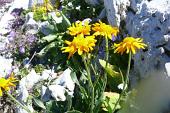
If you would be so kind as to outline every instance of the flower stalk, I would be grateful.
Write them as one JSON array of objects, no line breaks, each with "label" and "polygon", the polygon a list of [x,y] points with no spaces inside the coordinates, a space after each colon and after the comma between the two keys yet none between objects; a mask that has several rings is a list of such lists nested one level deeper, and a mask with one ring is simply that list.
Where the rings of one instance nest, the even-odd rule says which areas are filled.
[{"label": "flower stalk", "polygon": [[89,84],[89,85],[91,89],[89,92],[89,94],[92,94],[91,99],[91,104],[90,113],[93,113],[94,105],[94,88],[93,83],[91,79],[91,76],[89,66],[90,66],[88,62],[87,64],[86,57],[87,59],[86,55],[86,54],[82,56],[83,61],[85,66],[85,68],[87,72],[87,77]]},{"label": "flower stalk", "polygon": [[128,65],[126,74],[125,79],[123,83],[123,88],[121,93],[116,103],[115,104],[115,105],[112,112],[113,113],[115,112],[116,108],[120,101],[122,96],[124,95],[128,87],[129,83],[129,74],[130,70],[131,62],[132,55],[131,52],[129,52]]},{"label": "flower stalk", "polygon": [[[109,46],[108,42],[109,44],[108,39],[106,36],[105,41],[106,46],[105,44],[106,54],[105,59],[106,63],[105,68],[104,79],[105,77],[104,89],[102,90],[105,90],[106,89],[107,81],[107,74],[106,69],[108,64],[109,54]],[[104,92],[105,91],[103,91],[103,92]]]},{"label": "flower stalk", "polygon": [[6,92],[7,96],[11,98],[11,100],[12,100],[18,105],[29,113],[32,113],[27,107],[23,105],[10,94],[11,93]]}]

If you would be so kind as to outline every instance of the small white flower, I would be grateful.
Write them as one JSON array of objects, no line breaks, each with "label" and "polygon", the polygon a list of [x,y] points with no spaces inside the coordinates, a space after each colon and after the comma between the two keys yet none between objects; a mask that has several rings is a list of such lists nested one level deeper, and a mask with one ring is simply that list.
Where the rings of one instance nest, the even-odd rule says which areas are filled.
[{"label": "small white flower", "polygon": [[74,9],[80,10],[81,6],[78,6]]},{"label": "small white flower", "polygon": [[[122,83],[118,85],[118,89],[119,89],[123,90],[124,84]],[[127,87],[127,83],[125,86],[125,90]]]},{"label": "small white flower", "polygon": [[89,18],[87,18],[82,21],[82,25],[86,24],[85,23],[85,22],[90,23],[92,20]]},{"label": "small white flower", "polygon": [[73,5],[71,1],[70,3],[69,1],[68,6],[73,7]]}]

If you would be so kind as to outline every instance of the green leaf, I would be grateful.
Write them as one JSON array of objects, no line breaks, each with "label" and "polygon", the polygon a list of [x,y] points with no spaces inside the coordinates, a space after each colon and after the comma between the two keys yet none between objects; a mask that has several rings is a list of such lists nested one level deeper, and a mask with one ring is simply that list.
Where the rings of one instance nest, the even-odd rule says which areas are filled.
[{"label": "green leaf", "polygon": [[116,67],[108,63],[106,68],[106,61],[99,59],[99,62],[100,64],[110,76],[115,77],[116,76],[120,76],[120,73],[116,71]]},{"label": "green leaf", "polygon": [[49,34],[51,35],[48,35],[42,38],[41,40],[42,44],[44,42],[50,42],[54,40],[59,36],[57,35]]},{"label": "green leaf", "polygon": [[59,32],[66,32],[67,28],[71,26],[71,23],[70,22],[65,15],[61,12],[60,13],[60,14],[62,17],[63,18],[61,23],[59,23],[55,24],[55,28],[58,29]]},{"label": "green leaf", "polygon": [[[109,112],[107,113],[112,113],[113,108],[114,108],[117,101],[119,97],[119,94],[114,92],[104,92],[104,101],[102,105],[102,108],[103,110]],[[120,105],[118,104],[116,107],[116,109],[120,109]]]},{"label": "green leaf", "polygon": [[38,105],[36,106],[43,108],[41,109],[46,109],[46,107],[45,107],[43,102],[40,100],[36,98],[33,98],[33,99],[35,103],[35,105]]},{"label": "green leaf", "polygon": [[54,25],[50,24],[46,25],[43,25],[41,29],[40,28],[41,32],[45,35],[48,35],[56,32]]},{"label": "green leaf", "polygon": [[83,113],[77,110],[71,110],[73,111],[68,111],[65,113]]},{"label": "green leaf", "polygon": [[64,23],[67,27],[71,26],[71,24],[69,20],[70,19],[66,19],[68,18],[61,12],[60,13],[63,18],[63,25]]},{"label": "green leaf", "polygon": [[71,74],[70,75],[73,81],[74,82],[78,85],[80,86],[80,84],[78,80],[75,72],[71,71]]},{"label": "green leaf", "polygon": [[61,113],[60,110],[57,105],[55,101],[51,100],[51,101],[46,102],[46,109],[47,107],[46,112],[47,113]]},{"label": "green leaf", "polygon": [[82,99],[83,98],[87,99],[88,97],[88,95],[84,87],[80,86],[79,87],[82,95]]},{"label": "green leaf", "polygon": [[70,111],[72,107],[72,97],[69,95],[67,95],[66,99],[67,97],[67,105],[66,106],[67,110],[65,111]]},{"label": "green leaf", "polygon": [[72,80],[78,85],[82,94],[83,98],[87,98],[88,96],[86,90],[85,91],[84,87],[81,86],[77,78],[76,73],[72,71],[70,75],[71,75]]},{"label": "green leaf", "polygon": [[38,53],[37,52],[37,56],[41,57],[45,55],[49,50],[50,49],[56,46],[56,42],[51,42],[51,43],[47,45]]}]

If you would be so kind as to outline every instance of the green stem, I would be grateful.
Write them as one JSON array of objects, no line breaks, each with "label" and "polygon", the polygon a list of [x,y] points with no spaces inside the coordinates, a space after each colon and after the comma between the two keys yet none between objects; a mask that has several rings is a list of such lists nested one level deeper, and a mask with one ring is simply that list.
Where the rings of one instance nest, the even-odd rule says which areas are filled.
[{"label": "green stem", "polygon": [[[123,83],[123,88],[121,93],[116,103],[115,104],[114,109],[113,107],[113,112],[111,113],[114,113],[116,109],[116,108],[120,101],[122,96],[123,96],[127,88],[126,86],[128,86],[129,82],[129,75],[131,62],[131,56],[132,58],[131,52],[129,53],[128,66],[126,74],[125,81]],[[121,72],[121,74],[122,74],[122,73]]]},{"label": "green stem", "polygon": [[8,96],[9,97],[17,104],[29,113],[31,113],[31,112],[27,107],[23,105],[10,94],[11,93],[6,92],[6,93]]},{"label": "green stem", "polygon": [[131,52],[129,53],[128,66],[126,76],[126,81],[125,81],[128,85],[129,83],[129,75],[131,62],[132,55]]},{"label": "green stem", "polygon": [[106,46],[105,44],[106,49],[105,47],[106,51],[106,55],[105,60],[106,61],[105,70],[104,76],[105,80],[103,91],[103,93],[105,89],[107,84],[107,74],[106,69],[108,64],[109,54],[109,47],[107,46],[109,46],[108,42],[109,44],[108,39],[106,36],[105,40]]},{"label": "green stem", "polygon": [[89,94],[92,94],[91,99],[91,104],[90,113],[93,113],[94,105],[94,87],[92,82],[91,77],[89,66],[89,63],[87,63],[86,58],[86,57],[84,54],[82,57],[87,73],[87,77],[89,84],[91,88],[91,92],[90,90]]},{"label": "green stem", "polygon": [[[108,40],[107,36],[106,38],[105,36],[105,50],[106,54],[105,59],[106,62],[104,75],[105,83],[104,84],[103,91],[104,93],[107,83],[107,74],[106,69],[108,64],[109,54]],[[100,77],[99,75],[96,79],[95,84],[94,82],[94,87],[95,87]]]},{"label": "green stem", "polygon": [[123,74],[120,68],[119,69],[119,70],[122,80],[123,85],[125,81],[124,78]]},{"label": "green stem", "polygon": [[107,67],[109,56],[109,49],[108,45],[109,47],[108,42],[108,38],[105,38],[106,40],[105,39],[106,43],[106,59],[105,57],[106,63],[106,67]]},{"label": "green stem", "polygon": [[98,75],[92,63],[91,62],[91,67],[95,75],[95,77]]},{"label": "green stem", "polygon": [[95,58],[96,57],[99,51],[100,46],[102,42],[102,38],[104,37],[99,37],[99,40],[97,46],[96,45],[97,48],[94,54]]}]

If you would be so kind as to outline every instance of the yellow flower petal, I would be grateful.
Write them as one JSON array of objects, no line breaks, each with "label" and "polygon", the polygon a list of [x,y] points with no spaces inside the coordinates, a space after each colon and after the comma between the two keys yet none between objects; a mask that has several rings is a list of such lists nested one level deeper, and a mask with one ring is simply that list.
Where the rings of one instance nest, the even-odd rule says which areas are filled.
[{"label": "yellow flower petal", "polygon": [[106,38],[112,39],[112,36],[117,36],[117,35],[119,31],[117,27],[113,27],[109,25],[105,25],[107,24],[101,22],[100,20],[99,23],[97,23],[93,24],[92,30],[96,33],[92,34],[96,36],[100,35],[105,37]]},{"label": "yellow flower petal", "polygon": [[91,52],[89,51],[94,49],[92,48],[96,45],[95,44],[97,41],[94,36],[86,36],[85,38],[83,34],[80,34],[75,37],[74,38],[72,42],[69,42],[68,46],[66,47],[61,48],[61,49],[63,52],[67,52],[69,53],[69,57],[67,58],[69,58],[76,52],[78,52],[79,55],[82,55],[85,51],[86,53]]},{"label": "yellow flower petal", "polygon": [[15,83],[17,81],[16,77],[15,79],[13,73],[11,73],[10,77],[8,79],[2,78],[0,78],[0,96],[4,95],[3,94],[3,91],[9,91],[11,87],[15,87],[14,81]]},{"label": "yellow flower petal", "polygon": [[90,26],[88,21],[85,21],[84,25],[82,22],[83,21],[78,21],[74,23],[73,23],[71,27],[68,28],[69,32],[70,35],[75,36],[81,34],[86,35],[90,35],[91,28],[91,24]]},{"label": "yellow flower petal", "polygon": [[0,87],[0,96],[2,96],[3,95],[2,90]]},{"label": "yellow flower petal", "polygon": [[126,53],[133,52],[131,53],[136,54],[136,50],[139,49],[145,49],[145,48],[147,45],[143,43],[143,39],[139,38],[128,37],[124,38],[124,40],[118,44],[114,44],[115,49],[116,48],[114,52],[115,53],[120,53],[123,54],[126,50]]}]

